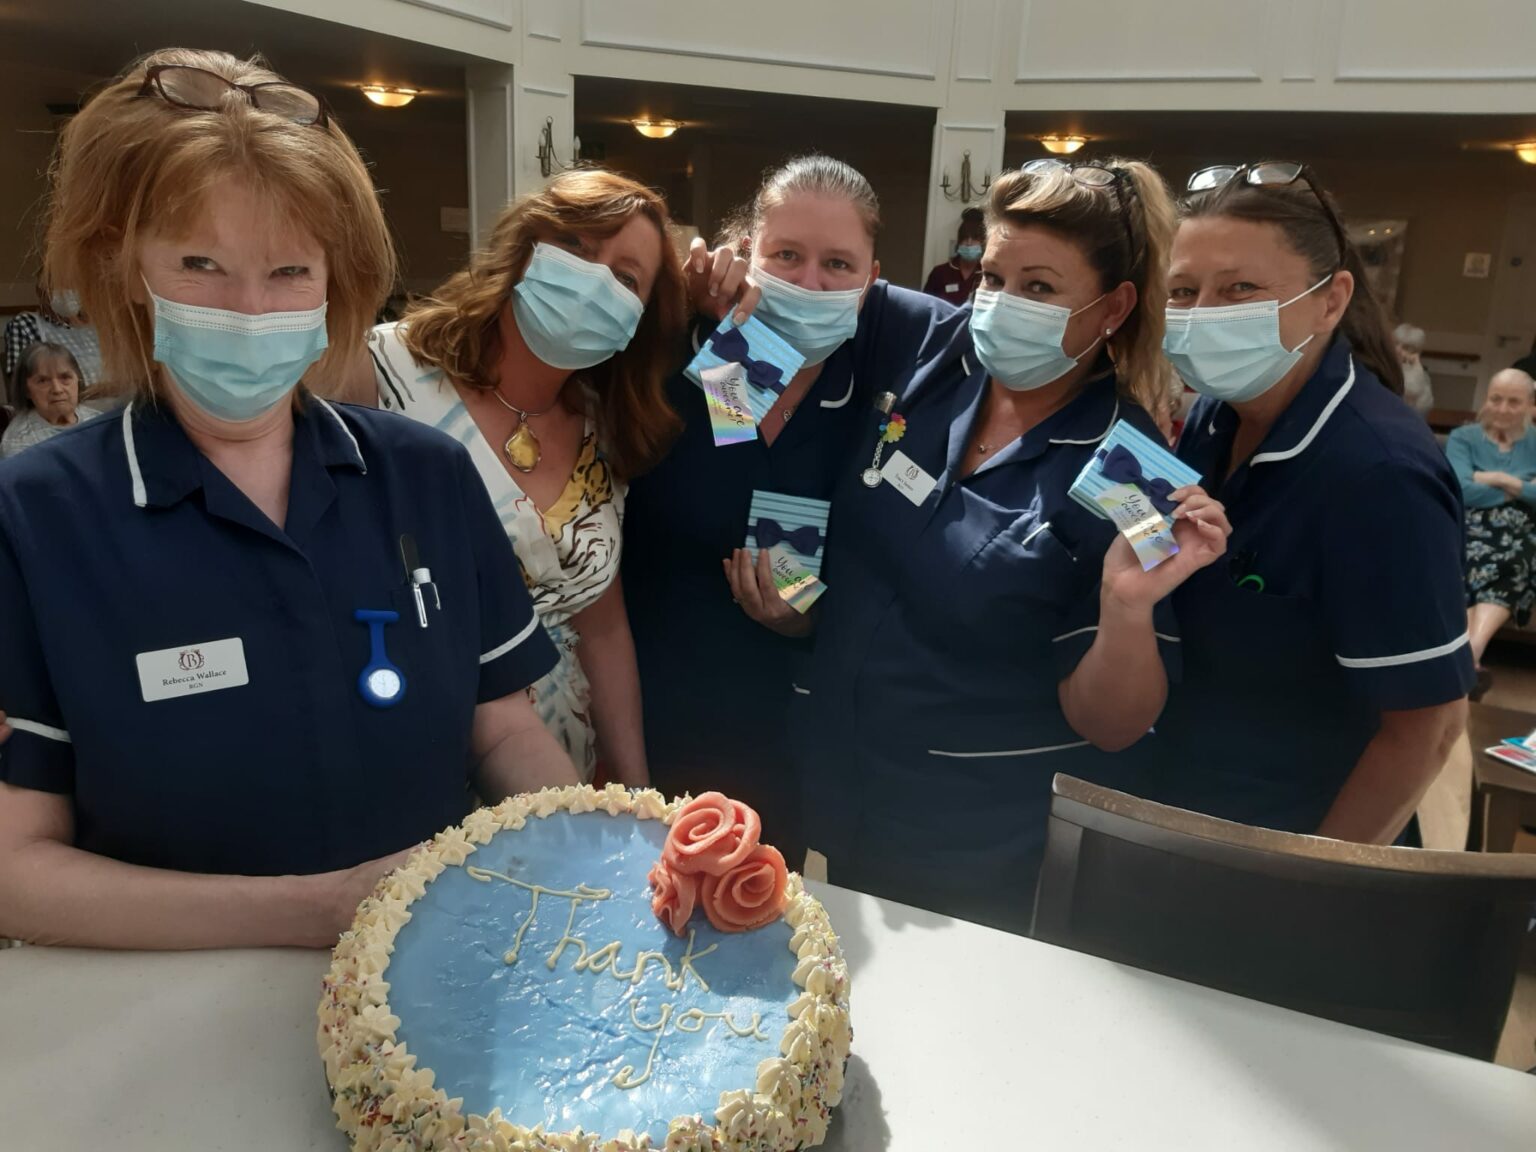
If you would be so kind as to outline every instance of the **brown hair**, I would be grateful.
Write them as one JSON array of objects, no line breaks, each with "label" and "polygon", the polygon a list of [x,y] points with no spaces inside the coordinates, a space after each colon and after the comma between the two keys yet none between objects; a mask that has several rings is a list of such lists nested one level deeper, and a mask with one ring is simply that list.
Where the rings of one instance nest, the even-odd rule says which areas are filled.
[{"label": "brown hair", "polygon": [[1130,282],[1137,290],[1137,304],[1108,343],[1121,389],[1153,414],[1166,395],[1162,345],[1167,294],[1167,266],[1175,222],[1175,206],[1160,176],[1146,163],[1109,158],[1102,165],[1120,176],[1113,184],[1095,188],[1077,181],[1065,166],[1036,173],[1009,171],[994,181],[986,203],[989,228],[1005,223],[1043,226],[1076,243],[1100,276],[1102,290],[1110,291],[1123,282]]},{"label": "brown hair", "polygon": [[716,246],[733,248],[744,256],[750,248],[749,242],[760,226],[766,212],[795,196],[805,195],[849,202],[854,208],[873,247],[881,227],[879,200],[868,180],[852,166],[822,154],[812,153],[793,158],[778,166],[765,171],[762,181],[752,200],[739,208],[722,224],[717,235]]},{"label": "brown hair", "polygon": [[467,268],[451,276],[432,296],[413,305],[404,317],[403,341],[417,363],[438,367],[453,381],[477,388],[491,388],[500,351],[498,320],[538,241],[570,232],[589,240],[613,236],[639,213],[651,221],[660,232],[662,257],[659,273],[633,339],[622,352],[584,372],[598,396],[596,417],[608,463],[622,479],[634,478],[658,462],[682,425],[666,399],[665,382],[672,369],[685,325],[685,292],[681,263],[671,240],[666,202],[654,191],[626,177],[594,168],[564,172],[541,189],[507,205],[496,222],[486,249],[475,254]]},{"label": "brown hair", "polygon": [[325,250],[329,267],[327,326],[329,349],[304,380],[316,392],[330,391],[344,376],[396,274],[395,255],[372,182],[357,149],[333,119],[325,127],[301,124],[256,108],[235,90],[217,111],[199,111],[172,105],[157,96],[139,98],[147,69],[158,64],[202,68],[235,83],[283,82],[258,56],[245,61],[221,52],[166,48],[143,57],[95,95],[63,130],[52,166],[44,271],[47,286],[75,288],[100,340],[104,377],[116,392],[152,397],[157,390],[152,362],[153,322],[151,310],[133,299],[141,290],[135,254],[141,235],[183,235],[200,214],[211,185],[232,175],[270,199],[285,216],[300,222]]},{"label": "brown hair", "polygon": [[[1325,279],[1341,268],[1353,274],[1353,294],[1340,324],[1356,355],[1393,393],[1401,395],[1404,389],[1402,369],[1386,315],[1371,289],[1359,251],[1344,231],[1343,217],[1332,197],[1320,187],[1317,193],[1302,179],[1287,185],[1254,186],[1235,178],[1214,189],[1188,195],[1180,205],[1180,218],[1224,217],[1277,226],[1289,247],[1307,261],[1313,282]],[[1328,214],[1331,209],[1339,225],[1337,232]],[[1328,197],[1326,208],[1319,197]]]}]

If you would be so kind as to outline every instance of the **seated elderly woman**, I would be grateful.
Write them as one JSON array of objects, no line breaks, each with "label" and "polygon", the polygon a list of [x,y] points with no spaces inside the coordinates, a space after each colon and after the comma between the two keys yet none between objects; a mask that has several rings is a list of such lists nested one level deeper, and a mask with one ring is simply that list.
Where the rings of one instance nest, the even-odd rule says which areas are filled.
[{"label": "seated elderly woman", "polygon": [[1536,512],[1536,432],[1531,426],[1536,389],[1531,376],[1513,367],[1493,375],[1477,422],[1452,431],[1445,450],[1461,484],[1465,507],[1470,645],[1479,669],[1479,688],[1484,691],[1490,678],[1480,664],[1490,638],[1513,617],[1522,626],[1527,622],[1536,593]]},{"label": "seated elderly woman", "polygon": [[536,620],[512,549],[464,447],[415,422],[322,399],[359,346],[396,273],[387,227],[361,157],[318,97],[259,65],[216,52],[157,51],[101,90],[61,133],[44,258],[49,283],[76,285],[100,335],[108,379],[133,396],[125,409],[0,465],[0,698],[12,730],[0,751],[0,936],[108,947],[328,946],[350,921],[356,905],[402,853],[469,811],[472,785],[486,798],[577,778],[523,691],[554,665],[555,651]]},{"label": "seated elderly woman", "polygon": [[0,438],[0,459],[8,458],[48,440],[59,433],[99,414],[99,409],[79,403],[81,371],[74,355],[61,345],[41,341],[32,345],[22,353],[10,380],[10,398],[15,416]]}]

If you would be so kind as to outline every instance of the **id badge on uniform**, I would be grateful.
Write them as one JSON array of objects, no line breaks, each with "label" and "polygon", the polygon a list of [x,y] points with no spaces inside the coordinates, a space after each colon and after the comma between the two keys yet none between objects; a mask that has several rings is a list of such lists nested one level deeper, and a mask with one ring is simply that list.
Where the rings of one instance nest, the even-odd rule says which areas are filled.
[{"label": "id badge on uniform", "polygon": [[141,653],[136,656],[142,698],[146,703],[247,685],[249,681],[242,640],[238,637]]},{"label": "id badge on uniform", "polygon": [[936,479],[898,449],[882,468],[880,474],[882,478],[916,506],[922,506],[937,484]]}]

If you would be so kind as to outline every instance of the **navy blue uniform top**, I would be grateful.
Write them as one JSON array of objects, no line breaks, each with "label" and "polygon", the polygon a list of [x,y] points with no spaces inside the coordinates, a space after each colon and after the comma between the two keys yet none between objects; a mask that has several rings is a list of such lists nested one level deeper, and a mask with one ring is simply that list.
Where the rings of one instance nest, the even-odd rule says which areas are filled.
[{"label": "navy blue uniform top", "polygon": [[1224,504],[1233,529],[1226,559],[1193,575],[1173,597],[1184,639],[1184,674],[1156,728],[1157,798],[1228,819],[1286,831],[1313,833],[1379,726],[1380,712],[1440,705],[1463,697],[1473,682],[1462,579],[1462,503],[1455,476],[1422,420],[1355,358],[1342,335],[1250,459],[1227,476],[1238,417],[1230,405],[1203,398],[1190,413],[1178,450]]},{"label": "navy blue uniform top", "polygon": [[784,713],[809,642],[785,638],[752,621],[733,600],[720,561],[744,545],[752,490],[829,500],[837,474],[848,461],[854,429],[869,413],[869,396],[906,381],[926,349],[943,346],[938,335],[956,312],[939,301],[878,281],[865,300],[856,337],[835,352],[770,447],[761,439],[716,448],[701,389],[680,372],[669,384],[669,398],[684,422],[684,432],[659,467],[632,483],[626,505],[623,583],[643,688],[648,763],[657,786],[668,791],[720,788],[761,809],[769,836],[795,838],[799,798],[783,743]]},{"label": "navy blue uniform top", "polygon": [[[78,847],[134,863],[186,871],[246,874],[310,873],[349,866],[415,844],[465,814],[473,708],[526,687],[554,665],[554,649],[537,623],[508,539],[462,446],[401,416],[308,399],[296,413],[287,524],[278,529],[194,446],[167,409],[135,403],[118,416],[89,423],[0,466],[0,704],[17,730],[0,752],[0,781],[72,796]],[[140,675],[140,654],[193,669],[236,639],[249,683],[154,700],[157,678]],[[385,651],[407,681],[402,700],[386,710],[364,703],[357,681],[370,656],[368,628],[353,619],[354,609],[394,610],[401,620],[385,628]],[[398,549],[401,534],[412,534],[441,596],[440,611],[427,590],[429,627],[421,629]]]},{"label": "navy blue uniform top", "polygon": [[[1028,924],[1054,772],[1063,771],[1116,786],[1129,786],[1132,758],[1099,753],[1070,727],[1059,705],[1058,687],[1094,643],[1103,558],[1116,529],[1072,500],[1067,490],[1115,422],[1122,419],[1156,438],[1155,424],[1135,403],[1118,395],[1107,362],[1076,398],[970,473],[962,476],[964,453],[990,384],[962,329],[947,354],[919,373],[895,406],[907,418],[904,437],[884,451],[886,461],[898,450],[938,482],[919,507],[888,483],[869,489],[859,475],[871,462],[882,416],[866,408],[857,450],[845,468],[834,502],[813,661],[795,712],[795,743],[806,763],[807,842],[827,855],[832,881],[961,916],[1022,930]],[[1157,616],[1165,659],[1175,673],[1178,641],[1166,605]]]}]

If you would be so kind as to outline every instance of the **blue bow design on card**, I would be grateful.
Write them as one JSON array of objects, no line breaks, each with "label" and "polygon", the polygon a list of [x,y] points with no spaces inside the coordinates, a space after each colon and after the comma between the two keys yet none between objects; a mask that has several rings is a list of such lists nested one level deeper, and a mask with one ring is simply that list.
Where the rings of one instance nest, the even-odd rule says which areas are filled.
[{"label": "blue bow design on card", "polygon": [[1165,515],[1171,515],[1177,506],[1170,496],[1177,488],[1169,481],[1160,477],[1149,477],[1144,475],[1140,462],[1136,455],[1123,445],[1116,445],[1101,457],[1101,472],[1110,482],[1133,485],[1144,492],[1157,510]]},{"label": "blue bow design on card", "polygon": [[821,547],[822,539],[820,530],[814,525],[807,525],[787,531],[777,520],[763,516],[757,520],[753,530],[758,549],[770,549],[781,543],[786,543],[798,553],[804,556],[811,556],[817,553]]},{"label": "blue bow design on card", "polygon": [[770,362],[752,358],[747,340],[737,328],[715,330],[707,339],[717,355],[724,361],[740,364],[746,371],[749,383],[759,388],[781,395],[785,388],[781,367]]}]

